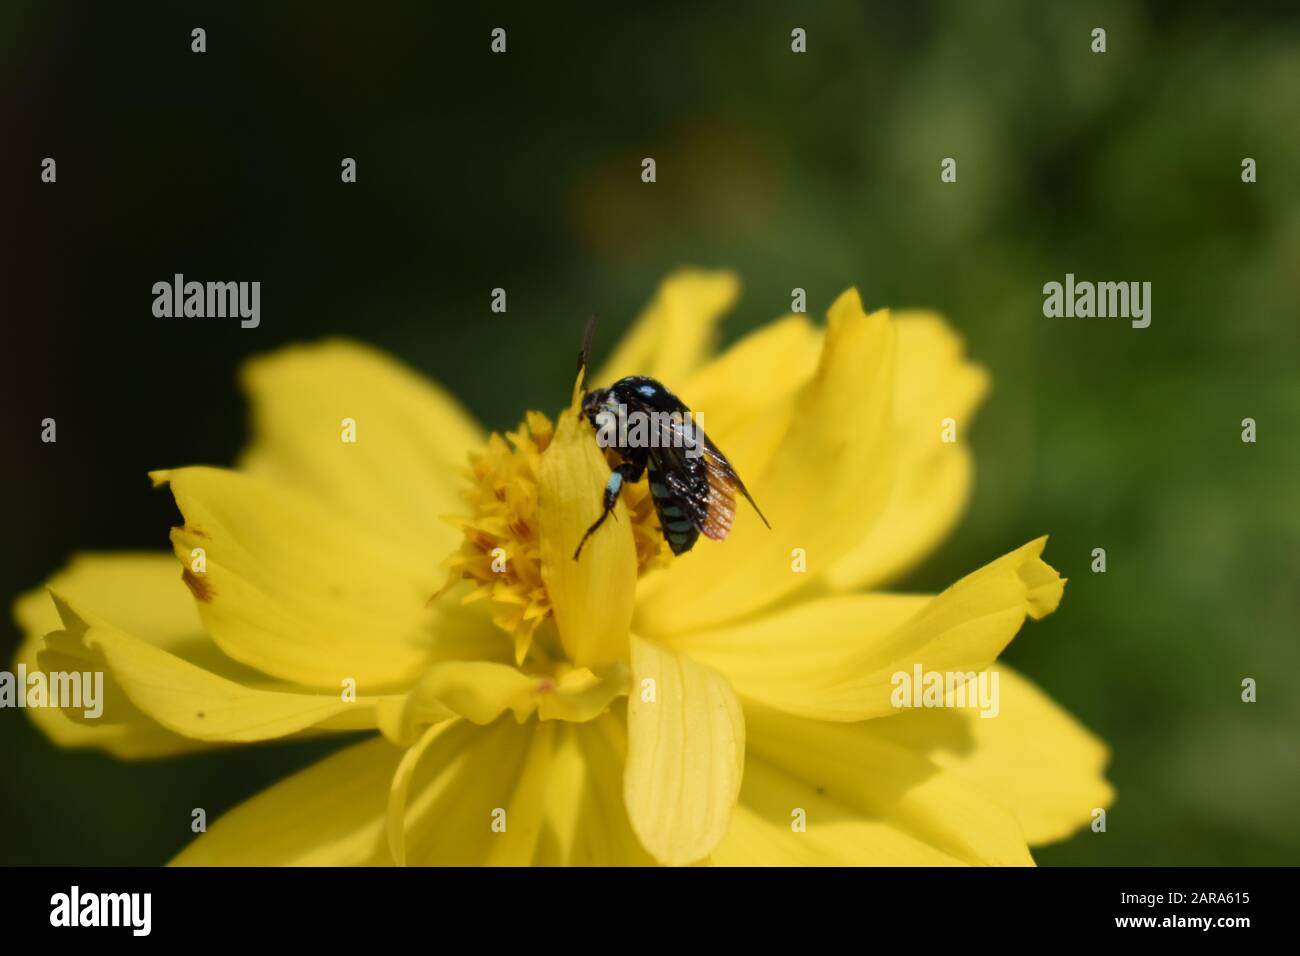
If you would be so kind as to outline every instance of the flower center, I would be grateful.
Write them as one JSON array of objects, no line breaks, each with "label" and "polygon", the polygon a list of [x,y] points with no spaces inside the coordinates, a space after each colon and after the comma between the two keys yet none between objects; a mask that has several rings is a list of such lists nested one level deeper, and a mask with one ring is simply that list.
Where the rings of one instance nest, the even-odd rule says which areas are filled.
[{"label": "flower center", "polygon": [[[465,535],[460,546],[445,563],[450,573],[444,592],[460,580],[470,580],[474,586],[462,599],[462,603],[491,600],[494,624],[514,637],[518,662],[527,655],[538,627],[551,616],[551,605],[542,574],[538,482],[540,462],[554,435],[554,424],[543,414],[529,411],[518,428],[503,437],[493,432],[484,449],[471,455],[463,497],[468,507],[468,515],[449,519]],[[647,481],[643,478],[639,483],[622,485],[621,498],[631,518],[639,575],[668,561]],[[612,467],[618,461],[613,452],[607,452]]]}]

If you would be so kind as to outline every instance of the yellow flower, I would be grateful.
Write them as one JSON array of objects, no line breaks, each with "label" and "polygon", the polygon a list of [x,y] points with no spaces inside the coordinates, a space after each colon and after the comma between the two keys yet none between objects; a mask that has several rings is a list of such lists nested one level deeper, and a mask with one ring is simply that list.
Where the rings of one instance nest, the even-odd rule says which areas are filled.
[{"label": "yellow flower", "polygon": [[738,293],[732,275],[689,271],[671,277],[592,384],[635,373],[658,377],[697,410],[770,519],[771,531],[741,505],[731,536],[668,559],[644,483],[631,487],[576,562],[573,548],[599,511],[610,463],[572,404],[553,420],[534,412],[508,437],[487,436],[446,393],[376,351],[344,341],[292,348],[253,361],[245,371],[256,437],[236,470],[189,466],[152,475],[173,494],[185,521],[171,533],[175,555],[83,555],[15,605],[28,669],[106,671],[106,706],[98,722],[67,709],[28,712],[59,746],[101,748],[123,758],[161,757],[222,745],[365,730],[375,732],[229,812],[176,858],[180,864],[694,864],[1032,864],[1027,846],[1062,839],[1110,803],[1105,747],[1026,680],[1001,664],[997,718],[984,720],[976,706],[900,710],[893,698],[898,673],[985,673],[1025,621],[1054,611],[1065,583],[1041,558],[1045,538],[1026,543],[933,596],[879,590],[929,552],[961,513],[972,477],[968,446],[941,440],[945,418],[964,436],[987,381],[940,318],[925,314],[865,313],[852,289],[832,305],[824,331],[791,314],[711,357],[713,330]]}]

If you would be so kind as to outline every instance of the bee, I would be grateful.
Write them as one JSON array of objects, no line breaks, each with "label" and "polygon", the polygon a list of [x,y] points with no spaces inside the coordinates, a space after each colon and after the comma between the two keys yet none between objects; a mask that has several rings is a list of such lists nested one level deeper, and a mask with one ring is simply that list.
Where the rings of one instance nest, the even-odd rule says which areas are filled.
[{"label": "bee", "polygon": [[664,537],[675,556],[691,551],[701,533],[713,540],[723,540],[731,529],[735,515],[737,491],[746,498],[769,531],[771,526],[724,454],[709,439],[684,403],[658,380],[644,376],[626,376],[607,388],[587,389],[587,364],[595,322],[594,317],[588,324],[579,361],[582,376],[580,417],[585,417],[596,430],[603,446],[612,449],[621,461],[612,471],[604,489],[602,513],[584,534],[573,556],[577,560],[585,543],[613,511],[623,485],[637,483],[645,473]]}]

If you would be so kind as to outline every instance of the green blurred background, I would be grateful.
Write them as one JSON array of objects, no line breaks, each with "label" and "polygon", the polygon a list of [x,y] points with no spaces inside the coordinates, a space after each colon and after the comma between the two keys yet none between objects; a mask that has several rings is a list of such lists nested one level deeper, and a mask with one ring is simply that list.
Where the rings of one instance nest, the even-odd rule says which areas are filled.
[{"label": "green blurred background", "polygon": [[[9,0],[0,10],[6,215],[1,591],[8,597],[37,585],[75,550],[165,549],[174,511],[144,478],[147,468],[232,461],[245,437],[246,409],[233,380],[241,358],[295,340],[342,332],[379,344],[446,384],[492,427],[512,426],[525,408],[562,405],[583,318],[599,311],[608,344],[675,265],[731,266],[745,279],[744,298],[724,329],[727,342],[785,311],[797,285],[818,317],[841,289],[856,284],[868,306],[932,306],[949,316],[995,384],[972,433],[979,471],[971,509],[949,542],[906,586],[934,590],[1044,531],[1052,536],[1045,557],[1071,579],[1061,610],[1017,638],[1007,657],[1111,744],[1117,797],[1105,835],[1086,833],[1035,854],[1043,864],[1294,864],[1300,862],[1300,631],[1297,419],[1300,414],[1300,22],[1293,4],[951,2],[706,5],[498,5],[481,12],[414,4],[70,4]],[[0,863],[161,863],[189,840],[190,807],[216,815],[329,749],[329,744],[270,746],[140,765],[52,748],[18,711],[0,711]],[[152,318],[150,285],[174,272],[263,281],[262,327]],[[1064,277],[1153,282],[1153,324],[1043,318],[1041,286]],[[508,29],[508,55],[487,53],[493,26]],[[338,183],[341,157],[358,159],[358,185]],[[37,182],[42,157],[58,159],[57,186]],[[58,445],[39,444],[39,421],[58,418]],[[6,619],[0,649],[6,668],[18,637]],[[657,158],[658,183],[639,182],[641,157]],[[494,286],[508,289],[508,314],[488,311]],[[939,161],[957,158],[958,184],[940,183]],[[1108,573],[1089,573],[1092,548],[1107,548]],[[189,52],[192,27],[208,30],[208,53]],[[1089,52],[1094,26],[1108,30],[1108,53]],[[808,53],[790,53],[794,26],[808,30]],[[1259,681],[1258,703],[1239,701],[1245,676]],[[1240,182],[1245,156],[1258,160],[1258,184]],[[1240,442],[1242,418],[1258,421],[1258,443]]]}]

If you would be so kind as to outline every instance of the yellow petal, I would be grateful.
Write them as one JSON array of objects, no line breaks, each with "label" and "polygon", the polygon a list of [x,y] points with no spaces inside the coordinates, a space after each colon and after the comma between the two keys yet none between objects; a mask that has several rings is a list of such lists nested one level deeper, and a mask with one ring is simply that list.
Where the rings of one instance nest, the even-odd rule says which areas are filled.
[{"label": "yellow petal", "polygon": [[[173,555],[161,552],[80,553],[41,587],[25,593],[14,605],[15,622],[26,635],[39,637],[61,626],[61,620],[47,593],[47,589],[58,591],[76,603],[93,608],[96,615],[152,644],[174,652],[191,645],[202,635],[202,626],[191,595],[183,584]],[[209,644],[212,654],[217,649]]]},{"label": "yellow petal", "polygon": [[535,724],[528,750],[517,772],[514,790],[506,810],[504,832],[493,833],[485,866],[526,866],[533,862],[545,819],[547,783],[554,751],[556,724],[549,722]]},{"label": "yellow petal", "polygon": [[[241,379],[250,396],[254,442],[243,456],[242,467],[286,484],[312,497],[329,512],[346,515],[433,566],[457,545],[458,533],[440,518],[459,509],[460,474],[469,451],[483,442],[482,433],[469,415],[441,388],[379,351],[352,341],[332,340],[290,347],[246,363]],[[355,441],[344,441],[344,419],[355,423]]]},{"label": "yellow petal", "polygon": [[631,826],[623,799],[623,780],[627,749],[627,732],[621,715],[607,712],[588,723],[558,725],[558,739],[545,793],[546,816],[535,864],[543,866],[654,866],[654,860],[645,852]]},{"label": "yellow petal", "polygon": [[409,791],[414,774],[428,750],[441,739],[448,740],[458,737],[457,746],[463,746],[464,735],[469,732],[464,727],[453,721],[446,721],[427,727],[415,744],[405,751],[390,782],[386,819],[386,832],[391,858],[398,867],[407,865],[406,846],[406,820]]},{"label": "yellow petal", "polygon": [[720,675],[686,658],[634,636],[632,642],[633,680],[628,712],[628,754],[624,792],[629,818],[642,844],[658,861],[670,865],[685,865],[705,858],[725,835],[744,771],[745,724],[738,700],[727,681]]},{"label": "yellow petal", "polygon": [[507,716],[483,727],[459,720],[432,728],[419,755],[405,758],[404,780],[395,779],[389,806],[389,832],[402,841],[401,854],[410,865],[480,865],[531,861],[540,838],[542,805],[540,793],[550,755],[552,728],[532,720],[520,725]]},{"label": "yellow petal", "polygon": [[[182,584],[174,556],[167,553],[80,554],[42,586],[25,594],[14,603],[14,618],[24,638],[11,670],[16,672],[20,663],[29,674],[39,669],[38,653],[44,649],[44,636],[64,626],[47,588],[65,596],[76,606],[92,609],[96,615],[121,630],[205,670],[245,683],[267,679],[225,657],[204,633],[191,593]],[[128,702],[107,720],[73,720],[56,707],[26,709],[29,719],[58,746],[67,748],[98,747],[124,759],[157,757],[201,749],[211,745],[170,732]]]},{"label": "yellow petal", "polygon": [[1003,663],[999,663],[999,709],[996,717],[983,718],[975,708],[950,708],[907,711],[894,719],[870,723],[874,735],[914,749],[936,764],[976,783],[1016,815],[1031,846],[1061,840],[1092,821],[1095,808],[1109,808],[1116,794],[1104,776],[1109,757],[1108,747],[1030,682]]},{"label": "yellow petal", "polygon": [[547,683],[537,701],[537,712],[539,719],[582,723],[592,720],[609,709],[617,697],[627,694],[631,679],[626,661],[620,661],[597,672],[584,668],[574,668],[565,673],[553,686]]},{"label": "yellow petal", "polygon": [[[893,405],[898,451],[898,474],[888,504],[865,538],[831,568],[825,582],[834,590],[870,589],[899,576],[924,558],[948,533],[965,508],[972,482],[973,464],[967,440],[974,413],[988,388],[988,376],[983,368],[964,359],[964,342],[937,315],[905,312],[896,316],[898,359]],[[945,441],[945,422],[950,418],[956,441]]]},{"label": "yellow petal", "polygon": [[627,666],[621,662],[597,674],[586,669],[574,669],[559,679],[526,674],[512,666],[488,661],[452,661],[434,664],[407,696],[381,698],[378,705],[378,725],[386,737],[399,746],[414,745],[429,727],[459,716],[479,725],[490,723],[509,710],[518,723],[536,713],[541,720],[588,721],[605,711],[617,696],[627,693]]},{"label": "yellow petal", "polygon": [[873,738],[868,729],[889,720],[847,725],[793,718],[746,702],[749,747],[745,781],[731,830],[711,860],[721,865],[1033,865],[1015,817],[976,786],[899,745]]},{"label": "yellow petal", "polygon": [[744,463],[745,475],[761,475],[784,439],[792,421],[797,393],[814,376],[822,349],[823,335],[804,315],[790,315],[761,327],[738,341],[724,353],[695,372],[676,393],[704,419],[702,423],[711,440],[728,455],[730,461]]},{"label": "yellow petal", "polygon": [[665,643],[726,675],[740,694],[794,714],[834,721],[854,721],[898,712],[892,701],[896,673],[911,675],[918,664],[924,672],[976,673],[986,668],[1018,632],[1026,616],[1038,619],[1057,607],[1065,582],[1040,558],[1046,539],[1040,538],[968,575],[935,597],[880,594],[841,596],[810,601],[730,627],[675,636]]},{"label": "yellow petal", "polygon": [[403,752],[378,737],[352,745],[289,777],[222,816],[170,863],[177,866],[329,866],[386,865],[390,859],[384,836],[387,788]]},{"label": "yellow petal", "polygon": [[[742,792],[727,836],[711,856],[710,863],[721,866],[951,866],[960,862],[892,825],[847,810],[836,800],[817,793],[814,785],[778,769],[760,758],[751,756]],[[799,813],[809,821],[802,832],[794,829]]]},{"label": "yellow petal", "polygon": [[611,471],[586,421],[580,421],[576,404],[562,413],[552,442],[542,455],[538,482],[542,573],[564,649],[574,665],[595,668],[627,657],[628,628],[634,604],[637,573],[637,558],[629,516],[621,499],[597,532],[589,537],[577,561],[573,556],[585,532],[601,514],[603,493]]},{"label": "yellow petal", "polygon": [[75,720],[115,722],[120,719],[135,722],[141,713],[173,733],[203,741],[243,743],[273,739],[307,731],[368,729],[376,726],[378,699],[365,697],[345,701],[341,692],[329,695],[253,689],[207,671],[95,618],[92,613],[72,607],[62,595],[52,595],[64,628],[47,633],[37,659],[46,672],[104,671],[105,676],[103,714],[99,717],[86,717],[83,710],[65,709],[65,715]]},{"label": "yellow petal", "polygon": [[718,319],[734,304],[739,292],[739,279],[731,272],[684,269],[669,276],[660,286],[654,299],[638,318],[608,360],[590,380],[592,386],[610,384],[627,375],[645,375],[658,379],[670,388],[685,379],[712,351]]},{"label": "yellow petal", "polygon": [[[172,541],[207,631],[227,655],[270,674],[308,686],[337,689],[346,678],[367,689],[409,685],[435,656],[433,635],[451,619],[445,602],[429,609],[425,604],[441,582],[437,566],[425,566],[406,552],[304,496],[267,480],[221,469],[198,467],[153,473],[156,484],[169,483],[186,525],[172,530]],[[200,575],[192,571],[195,549],[203,549],[206,570]]]},{"label": "yellow petal", "polygon": [[[167,730],[114,692],[110,718],[95,720],[75,719],[60,708],[46,706],[25,709],[26,717],[58,747],[70,749],[92,748],[101,749],[123,760],[153,759],[208,749],[216,745],[210,742],[193,740]],[[16,675],[21,670],[29,675],[42,669],[38,656],[44,642],[39,637],[24,642],[10,667]],[[105,696],[112,690],[111,678],[105,675]]]},{"label": "yellow petal", "polygon": [[[731,461],[772,523],[769,531],[742,502],[731,534],[724,542],[701,541],[691,552],[678,558],[654,583],[647,579],[634,628],[657,637],[738,618],[785,596],[825,570],[862,539],[885,503],[893,476],[893,430],[889,424],[894,335],[886,313],[864,314],[856,290],[849,290],[831,307],[820,366],[795,403],[789,429],[778,452],[762,475],[752,476],[741,459]],[[802,560],[807,573],[796,570]]]}]

